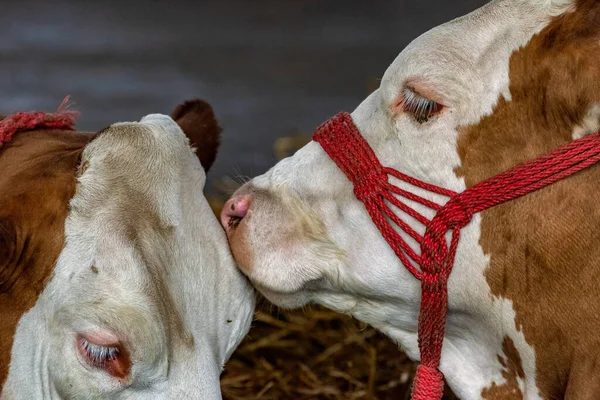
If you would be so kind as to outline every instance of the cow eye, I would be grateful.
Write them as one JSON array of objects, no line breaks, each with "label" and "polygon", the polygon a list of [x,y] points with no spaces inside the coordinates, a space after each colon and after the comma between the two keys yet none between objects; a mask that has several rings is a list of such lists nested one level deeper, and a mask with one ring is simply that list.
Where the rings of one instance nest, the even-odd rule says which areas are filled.
[{"label": "cow eye", "polygon": [[103,343],[101,344],[96,343],[91,339],[79,335],[77,341],[77,347],[80,354],[86,363],[91,367],[102,370],[119,379],[124,379],[129,375],[130,365],[129,356],[120,342],[108,344]]},{"label": "cow eye", "polygon": [[419,123],[427,122],[429,119],[442,110],[444,106],[421,95],[411,88],[407,87],[403,91],[400,104],[403,111],[409,114]]},{"label": "cow eye", "polygon": [[102,367],[108,362],[116,359],[119,352],[118,347],[107,347],[95,344],[90,342],[84,338],[80,338],[80,346],[83,350],[87,359],[88,359],[93,366]]}]

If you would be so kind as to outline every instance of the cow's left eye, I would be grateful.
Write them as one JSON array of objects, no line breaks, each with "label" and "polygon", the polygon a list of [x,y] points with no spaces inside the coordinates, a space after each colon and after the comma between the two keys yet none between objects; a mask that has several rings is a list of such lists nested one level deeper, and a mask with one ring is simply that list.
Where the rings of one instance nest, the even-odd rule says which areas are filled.
[{"label": "cow's left eye", "polygon": [[404,112],[408,113],[413,116],[418,123],[423,123],[428,121],[432,117],[443,109],[443,105],[440,104],[421,95],[411,88],[407,87],[403,91],[400,104]]},{"label": "cow's left eye", "polygon": [[131,365],[128,353],[124,349],[120,343],[108,344],[101,344],[95,343],[90,339],[79,335],[77,339],[77,347],[80,354],[87,364],[92,367],[103,370],[115,377],[121,379],[125,379],[129,374]]},{"label": "cow's left eye", "polygon": [[96,367],[104,367],[108,361],[112,361],[116,359],[119,352],[118,347],[107,347],[98,345],[90,342],[84,338],[80,338],[79,345],[82,349],[90,363],[91,364]]}]

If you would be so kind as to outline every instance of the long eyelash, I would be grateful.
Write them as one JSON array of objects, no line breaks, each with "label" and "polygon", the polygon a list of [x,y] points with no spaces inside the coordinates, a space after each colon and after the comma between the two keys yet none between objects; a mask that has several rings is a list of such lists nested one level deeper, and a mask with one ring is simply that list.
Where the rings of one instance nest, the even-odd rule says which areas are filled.
[{"label": "long eyelash", "polygon": [[94,344],[89,342],[85,339],[81,337],[80,342],[81,347],[84,349],[90,360],[94,365],[102,365],[108,361],[112,361],[116,359],[119,353],[119,349],[115,347],[106,347]]},{"label": "long eyelash", "polygon": [[426,122],[436,113],[440,111],[442,107],[441,105],[418,94],[409,88],[405,88],[403,93],[402,104],[404,111],[413,115],[417,122],[421,123]]}]

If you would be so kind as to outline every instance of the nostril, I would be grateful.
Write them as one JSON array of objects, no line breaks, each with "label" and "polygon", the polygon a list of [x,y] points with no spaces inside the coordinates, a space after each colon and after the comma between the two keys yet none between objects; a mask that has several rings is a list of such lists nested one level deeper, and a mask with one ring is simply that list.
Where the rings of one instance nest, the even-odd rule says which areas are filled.
[{"label": "nostril", "polygon": [[236,217],[243,218],[247,213],[249,209],[250,203],[249,196],[245,195],[241,196],[236,196],[231,199],[231,204],[230,211],[231,215]]},{"label": "nostril", "polygon": [[221,223],[226,230],[228,230],[237,227],[243,218],[247,215],[250,205],[250,195],[239,195],[233,197],[226,202],[221,212]]}]

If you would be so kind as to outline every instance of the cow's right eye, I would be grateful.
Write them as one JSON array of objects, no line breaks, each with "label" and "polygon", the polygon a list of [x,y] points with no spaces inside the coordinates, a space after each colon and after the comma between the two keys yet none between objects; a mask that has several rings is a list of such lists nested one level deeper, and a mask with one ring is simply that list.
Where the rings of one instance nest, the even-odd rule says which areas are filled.
[{"label": "cow's right eye", "polygon": [[119,342],[109,344],[105,343],[99,344],[94,342],[93,339],[79,335],[77,341],[77,347],[80,354],[88,365],[94,368],[101,369],[118,379],[126,379],[129,374],[131,364],[127,353]]},{"label": "cow's right eye", "polygon": [[404,112],[411,114],[418,123],[423,123],[428,121],[432,117],[443,109],[444,106],[423,96],[410,87],[406,87],[403,92],[400,104]]}]

